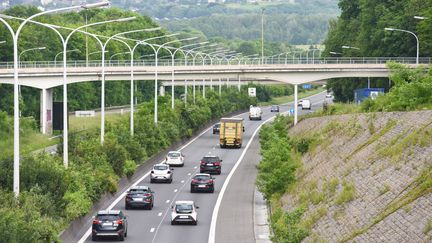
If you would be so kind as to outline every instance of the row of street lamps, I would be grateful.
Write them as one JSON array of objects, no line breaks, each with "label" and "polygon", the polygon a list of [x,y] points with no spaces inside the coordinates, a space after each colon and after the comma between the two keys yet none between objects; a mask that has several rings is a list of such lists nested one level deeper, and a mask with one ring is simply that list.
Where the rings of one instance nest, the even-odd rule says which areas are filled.
[{"label": "row of street lamps", "polygon": [[[232,57],[227,55],[229,50],[223,50],[219,48],[210,54],[204,54],[198,50],[204,48],[212,48],[218,45],[204,42],[183,45],[179,48],[169,46],[169,44],[197,39],[197,37],[193,37],[170,41],[166,42],[161,45],[154,44],[150,44],[149,41],[176,36],[178,34],[171,34],[149,38],[142,40],[137,40],[124,37],[125,35],[138,32],[148,32],[157,31],[161,29],[160,27],[122,32],[109,37],[93,34],[83,30],[89,27],[111,23],[127,22],[135,19],[137,17],[131,17],[97,22],[81,26],[74,29],[33,21],[33,19],[39,16],[51,13],[81,9],[97,8],[109,5],[108,1],[62,8],[37,13],[25,19],[0,14],[0,20],[8,29],[12,37],[13,42],[14,64],[14,168],[13,191],[17,197],[19,194],[19,169],[20,165],[19,150],[19,99],[18,99],[20,58],[25,52],[36,50],[42,50],[47,47],[40,47],[28,49],[22,52],[18,56],[18,41],[22,28],[28,23],[34,23],[48,28],[54,31],[58,35],[62,42],[63,50],[55,55],[54,62],[56,64],[58,55],[59,57],[62,53],[63,59],[63,155],[64,166],[68,168],[68,127],[67,118],[68,114],[67,89],[67,54],[73,52],[79,52],[79,49],[67,50],[68,43],[74,33],[78,32],[94,38],[102,49],[96,52],[91,53],[85,56],[97,53],[101,53],[102,64],[101,79],[101,143],[104,143],[104,131],[105,125],[104,121],[105,109],[105,60],[106,48],[111,40],[120,42],[124,44],[128,47],[129,52],[117,53],[111,56],[109,60],[111,61],[114,56],[122,54],[130,54],[131,79],[130,81],[131,91],[131,99],[130,134],[134,135],[133,113],[134,115],[134,75],[133,71],[134,59],[134,52],[138,46],[143,45],[148,46],[152,49],[154,53],[150,55],[144,55],[140,57],[149,56],[154,56],[155,60],[155,102],[154,121],[157,125],[157,88],[158,74],[157,70],[158,60],[158,54],[162,48],[168,51],[171,56],[171,65],[175,65],[174,58],[178,51],[183,54],[185,61],[185,65],[188,65],[187,59],[189,54],[195,53],[192,61],[195,65],[195,58],[200,54],[204,65],[207,55],[213,63],[212,54],[216,57],[225,55],[225,58]],[[16,32],[13,29],[4,19],[17,19],[22,21]],[[174,69],[172,72],[172,107],[174,110]],[[63,36],[59,31],[62,27],[71,31],[67,36]],[[42,119],[46,120],[46,109],[43,109]],[[126,41],[134,41],[135,45],[132,48]],[[108,38],[105,42],[101,42],[101,37]],[[187,95],[187,88],[185,82],[185,95]],[[195,47],[187,50],[183,48]],[[0,44],[6,42],[0,40]]]}]

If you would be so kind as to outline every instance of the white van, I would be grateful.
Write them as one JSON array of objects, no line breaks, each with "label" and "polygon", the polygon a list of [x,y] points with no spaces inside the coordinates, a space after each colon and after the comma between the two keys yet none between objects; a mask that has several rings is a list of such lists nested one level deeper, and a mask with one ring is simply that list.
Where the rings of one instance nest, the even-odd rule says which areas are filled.
[{"label": "white van", "polygon": [[306,109],[310,110],[311,108],[311,104],[310,100],[306,99],[304,99],[301,105],[302,106],[302,110]]},{"label": "white van", "polygon": [[262,118],[262,112],[260,107],[258,107],[250,106],[249,115],[249,119],[252,120],[261,120]]}]

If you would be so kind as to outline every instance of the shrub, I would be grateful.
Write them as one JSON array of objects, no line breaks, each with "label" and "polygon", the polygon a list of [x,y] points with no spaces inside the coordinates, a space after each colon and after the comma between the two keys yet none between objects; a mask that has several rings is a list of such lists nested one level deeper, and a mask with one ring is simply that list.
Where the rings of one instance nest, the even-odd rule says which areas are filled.
[{"label": "shrub", "polygon": [[127,177],[131,177],[134,173],[136,169],[137,165],[136,164],[133,160],[126,160],[124,167],[124,173]]}]

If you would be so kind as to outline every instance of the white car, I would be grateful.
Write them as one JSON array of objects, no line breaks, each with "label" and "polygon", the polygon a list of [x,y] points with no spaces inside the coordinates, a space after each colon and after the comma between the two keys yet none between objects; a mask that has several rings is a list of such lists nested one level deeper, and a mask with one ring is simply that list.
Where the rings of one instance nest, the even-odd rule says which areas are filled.
[{"label": "white car", "polygon": [[332,98],[332,94],[328,93],[327,93],[325,97],[326,98]]},{"label": "white car", "polygon": [[199,207],[195,205],[193,201],[176,201],[174,205],[172,207],[171,220],[171,224],[174,225],[178,223],[190,223],[196,226],[198,221],[196,209],[200,208]]},{"label": "white car", "polygon": [[154,165],[152,170],[150,174],[150,183],[153,183],[159,181],[171,183],[173,179],[173,174],[171,170],[169,165],[165,164],[157,164],[155,165]]},{"label": "white car", "polygon": [[171,166],[184,166],[184,158],[183,154],[179,151],[169,151],[166,157],[165,163]]},{"label": "white car", "polygon": [[303,111],[305,109],[311,110],[311,105],[312,107],[311,101],[307,99],[306,99],[304,100],[303,101],[301,106]]}]

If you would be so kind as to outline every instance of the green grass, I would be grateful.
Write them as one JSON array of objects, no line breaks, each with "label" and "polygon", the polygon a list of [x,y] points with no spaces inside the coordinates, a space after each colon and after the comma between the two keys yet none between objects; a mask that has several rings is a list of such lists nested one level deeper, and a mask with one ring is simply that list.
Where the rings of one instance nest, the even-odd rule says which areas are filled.
[{"label": "green grass", "polygon": [[355,189],[354,185],[350,183],[344,182],[342,191],[340,192],[335,201],[336,205],[341,205],[354,199],[355,195]]},{"label": "green grass", "polygon": [[[93,117],[80,117],[70,116],[69,120],[70,128],[71,131],[78,131],[92,129],[100,128],[101,124],[101,118],[100,114],[98,114]],[[119,113],[105,113],[105,122],[109,122],[112,123],[117,122],[124,118],[128,116],[127,112],[122,115]]]},{"label": "green grass", "polygon": [[425,235],[429,233],[432,229],[432,219],[429,219],[423,230],[423,232]]},{"label": "green grass", "polygon": [[[25,155],[36,150],[44,148],[58,143],[58,139],[49,139],[49,136],[41,134],[36,131],[32,132],[28,132],[21,134],[20,139],[20,154]],[[0,140],[0,151],[4,151],[0,155],[0,159],[13,156],[13,136],[11,135],[10,137]]]},{"label": "green grass", "polygon": [[[270,100],[271,101],[265,102],[260,102],[259,105],[262,106],[266,106],[276,104],[286,104],[284,103],[292,102],[294,99],[294,95],[289,95],[291,96],[285,96],[275,97]],[[298,93],[298,99],[301,99],[312,95],[317,94],[324,91],[324,88],[320,87],[318,88],[313,90],[309,90],[305,92]]]}]

